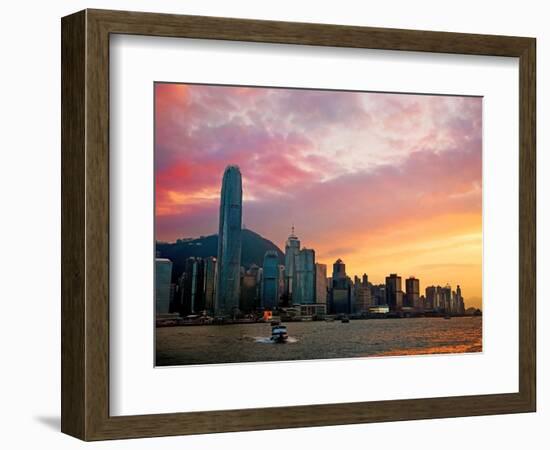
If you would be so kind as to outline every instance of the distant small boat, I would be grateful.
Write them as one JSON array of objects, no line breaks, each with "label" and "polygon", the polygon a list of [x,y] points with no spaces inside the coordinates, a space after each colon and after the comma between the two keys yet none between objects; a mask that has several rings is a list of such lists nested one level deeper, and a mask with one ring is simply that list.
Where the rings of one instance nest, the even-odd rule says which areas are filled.
[{"label": "distant small boat", "polygon": [[272,331],[271,340],[277,343],[283,343],[287,341],[288,337],[287,327],[282,325],[272,326]]}]

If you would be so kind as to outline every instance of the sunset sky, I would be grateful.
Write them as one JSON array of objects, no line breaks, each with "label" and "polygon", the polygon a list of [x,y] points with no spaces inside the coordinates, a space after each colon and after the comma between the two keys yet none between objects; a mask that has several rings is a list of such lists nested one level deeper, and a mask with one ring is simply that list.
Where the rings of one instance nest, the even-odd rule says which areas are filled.
[{"label": "sunset sky", "polygon": [[156,239],[171,242],[177,239],[217,233],[220,189],[223,172],[228,164],[239,164],[243,178],[243,225],[277,244],[284,252],[284,244],[293,224],[303,246],[315,249],[317,262],[328,264],[329,274],[335,259],[342,258],[349,276],[367,273],[372,283],[383,283],[387,274],[396,272],[404,278],[413,275],[420,279],[421,294],[430,284],[460,284],[467,306],[481,306],[482,220],[482,125],[482,99],[478,97],[460,97],[194,85],[157,83],[155,87]]}]

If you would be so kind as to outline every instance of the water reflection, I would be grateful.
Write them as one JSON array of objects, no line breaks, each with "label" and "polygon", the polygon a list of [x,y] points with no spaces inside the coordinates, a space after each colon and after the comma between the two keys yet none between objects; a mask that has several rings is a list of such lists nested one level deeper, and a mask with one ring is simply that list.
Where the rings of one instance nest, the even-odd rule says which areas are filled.
[{"label": "water reflection", "polygon": [[392,319],[370,320],[353,320],[346,324],[338,322],[305,322],[287,323],[290,345],[257,345],[271,343],[269,324],[249,324],[210,326],[169,327],[156,329],[156,365],[211,364],[222,363],[274,361],[380,356],[396,356],[430,354],[480,352],[482,348],[482,317],[466,317],[446,320],[438,318]]}]

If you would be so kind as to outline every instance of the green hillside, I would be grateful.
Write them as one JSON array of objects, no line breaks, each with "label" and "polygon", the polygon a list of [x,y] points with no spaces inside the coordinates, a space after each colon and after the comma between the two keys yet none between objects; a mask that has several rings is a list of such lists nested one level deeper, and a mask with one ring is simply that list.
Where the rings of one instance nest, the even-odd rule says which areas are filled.
[{"label": "green hillside", "polygon": [[[211,235],[193,239],[180,239],[173,243],[167,243],[157,242],[156,246],[157,256],[170,259],[173,263],[173,280],[175,281],[183,271],[186,258],[192,257],[205,257],[217,255],[218,235]],[[248,229],[242,229],[242,256],[241,254],[242,265],[246,268],[253,264],[262,267],[264,254],[269,250],[276,251],[279,257],[279,263],[284,265],[284,254],[274,243],[264,238],[258,234]]]}]

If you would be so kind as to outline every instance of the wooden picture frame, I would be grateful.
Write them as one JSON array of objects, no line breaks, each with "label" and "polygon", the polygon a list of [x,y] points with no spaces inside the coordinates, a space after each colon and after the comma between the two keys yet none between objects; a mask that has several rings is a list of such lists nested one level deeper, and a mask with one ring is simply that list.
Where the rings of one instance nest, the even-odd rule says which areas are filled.
[{"label": "wooden picture frame", "polygon": [[[536,405],[536,182],[535,67],[536,39],[528,38],[344,26],[99,10],[86,10],[62,18],[62,317],[62,432],[86,440],[129,438],[331,425],[526,412],[535,411]],[[118,33],[139,35],[375,49],[515,57],[519,58],[519,181],[519,330],[519,391],[515,393],[282,407],[222,411],[194,412],[134,416],[109,416],[109,35]]]}]

